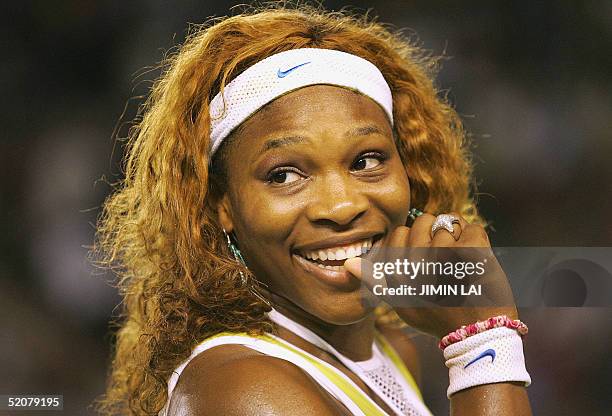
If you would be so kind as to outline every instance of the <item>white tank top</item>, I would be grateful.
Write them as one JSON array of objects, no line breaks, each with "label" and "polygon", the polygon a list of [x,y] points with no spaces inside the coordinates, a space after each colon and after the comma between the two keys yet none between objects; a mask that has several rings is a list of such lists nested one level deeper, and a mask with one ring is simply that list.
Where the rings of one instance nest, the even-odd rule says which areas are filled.
[{"label": "white tank top", "polygon": [[[160,411],[159,416],[166,416],[171,395],[184,368],[199,354],[214,347],[222,345],[242,345],[266,355],[286,360],[299,367],[305,372],[333,397],[344,405],[355,416],[390,416],[345,374],[330,364],[272,334],[255,336],[244,333],[222,333],[208,338],[196,346],[189,358],[176,368],[168,381],[168,399],[164,408]],[[395,416],[431,416],[430,412],[423,402],[421,394],[413,378],[395,351],[378,332],[373,345],[373,357],[367,361],[355,362],[362,371],[355,371],[354,365],[348,366],[353,372],[376,392],[394,412]],[[315,345],[321,340],[311,339],[313,333],[274,310],[269,318]],[[390,376],[400,390],[401,402],[381,394],[382,390],[372,382]],[[382,373],[377,368],[381,360],[386,364]],[[368,371],[374,371],[375,377],[364,377]],[[345,362],[346,357],[338,357],[345,365],[350,363]],[[308,334],[298,333],[302,330],[308,331]]]}]

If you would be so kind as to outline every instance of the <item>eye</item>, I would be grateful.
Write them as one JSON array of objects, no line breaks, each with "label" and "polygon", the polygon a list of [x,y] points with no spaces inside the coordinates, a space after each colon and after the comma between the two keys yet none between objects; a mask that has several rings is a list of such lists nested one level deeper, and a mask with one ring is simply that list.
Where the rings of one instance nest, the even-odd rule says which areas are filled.
[{"label": "eye", "polygon": [[287,184],[295,182],[302,179],[302,175],[296,171],[288,168],[279,168],[271,171],[268,176],[267,181],[273,184]]},{"label": "eye", "polygon": [[383,155],[379,153],[375,152],[373,153],[369,153],[362,155],[357,159],[356,159],[351,168],[353,171],[368,170],[373,169],[379,166],[385,159]]}]

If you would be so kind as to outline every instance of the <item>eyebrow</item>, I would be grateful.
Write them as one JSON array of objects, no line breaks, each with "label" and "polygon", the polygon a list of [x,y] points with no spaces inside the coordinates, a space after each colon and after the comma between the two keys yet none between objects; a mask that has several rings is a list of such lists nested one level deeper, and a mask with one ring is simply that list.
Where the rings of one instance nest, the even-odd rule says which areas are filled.
[{"label": "eyebrow", "polygon": [[285,146],[292,144],[301,143],[309,140],[303,136],[287,136],[289,137],[284,137],[271,139],[266,141],[258,154],[262,154],[269,150]]},{"label": "eyebrow", "polygon": [[373,134],[377,134],[384,135],[383,131],[381,129],[374,125],[368,125],[366,126],[360,127],[353,129],[349,131],[345,134],[345,137],[365,136]]},{"label": "eyebrow", "polygon": [[[288,137],[275,138],[266,141],[259,152],[260,155],[272,149],[282,147],[293,144],[301,143],[309,141],[308,137],[300,136],[286,136]],[[366,126],[358,127],[345,132],[344,137],[361,137],[376,134],[384,135],[383,131],[375,125],[368,125]]]}]

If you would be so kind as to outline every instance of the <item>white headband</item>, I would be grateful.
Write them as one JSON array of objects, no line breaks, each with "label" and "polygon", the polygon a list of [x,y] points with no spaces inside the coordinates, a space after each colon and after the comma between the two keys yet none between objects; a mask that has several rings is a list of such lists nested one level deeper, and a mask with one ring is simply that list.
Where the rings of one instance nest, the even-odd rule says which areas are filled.
[{"label": "white headband", "polygon": [[369,61],[349,53],[328,49],[302,48],[278,53],[263,59],[247,69],[224,87],[223,94],[219,93],[214,97],[210,104],[211,132],[211,157],[222,142],[233,130],[259,109],[276,98],[289,92],[309,85],[326,84],[349,88],[369,97],[375,101],[382,107],[393,125],[392,95],[389,87],[379,69]]}]

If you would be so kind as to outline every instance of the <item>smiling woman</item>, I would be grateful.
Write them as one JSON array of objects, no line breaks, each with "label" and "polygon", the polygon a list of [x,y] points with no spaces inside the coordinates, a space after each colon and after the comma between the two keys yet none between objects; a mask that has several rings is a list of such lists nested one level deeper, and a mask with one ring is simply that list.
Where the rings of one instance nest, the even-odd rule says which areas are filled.
[{"label": "smiling woman", "polygon": [[[431,80],[436,61],[383,26],[360,18],[302,6],[261,10],[228,18],[195,30],[177,54],[168,59],[166,71],[156,83],[128,147],[125,178],[107,200],[99,223],[98,248],[120,276],[119,286],[125,299],[107,395],[99,403],[104,414],[219,415],[429,415],[418,387],[418,360],[400,325],[409,325],[440,338],[459,326],[501,313],[515,320],[517,309],[509,307],[496,310],[393,310],[367,291],[359,264],[362,255],[377,247],[444,246],[480,247],[489,245],[470,193],[471,167],[460,121],[448,104],[438,96]],[[487,336],[508,350],[508,360],[515,360],[517,372],[484,372],[475,364],[478,375],[456,376],[448,391],[454,414],[529,414],[521,343],[513,329],[496,327]],[[412,206],[434,213],[452,212],[462,231],[460,239],[449,232],[430,233],[435,217],[428,213],[417,218],[411,228],[405,227]],[[477,343],[478,335],[448,347],[462,352],[448,361],[473,359],[464,342]]]}]

